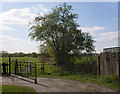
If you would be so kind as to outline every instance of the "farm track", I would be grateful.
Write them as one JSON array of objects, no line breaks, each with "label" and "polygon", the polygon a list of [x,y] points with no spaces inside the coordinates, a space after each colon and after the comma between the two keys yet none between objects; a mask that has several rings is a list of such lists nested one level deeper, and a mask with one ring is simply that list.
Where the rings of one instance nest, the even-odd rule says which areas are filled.
[{"label": "farm track", "polygon": [[70,80],[61,79],[51,78],[38,78],[38,84],[34,84],[34,81],[29,81],[31,80],[26,81],[21,79],[18,77],[10,76],[12,77],[2,77],[2,84],[5,85],[5,84],[12,85],[25,86],[34,88],[36,92],[115,92],[115,91],[108,88],[104,86],[99,84],[95,84],[87,82],[82,82],[81,80],[81,82]]}]

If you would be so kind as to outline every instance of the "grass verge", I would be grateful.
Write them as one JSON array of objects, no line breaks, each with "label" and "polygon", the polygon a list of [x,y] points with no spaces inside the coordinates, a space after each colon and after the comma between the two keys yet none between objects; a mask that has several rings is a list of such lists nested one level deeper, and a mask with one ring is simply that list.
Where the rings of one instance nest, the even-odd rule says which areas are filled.
[{"label": "grass verge", "polygon": [[25,94],[23,93],[27,94],[37,94],[35,90],[33,88],[21,86],[9,85],[2,85],[2,94],[8,94],[8,92],[13,93]]},{"label": "grass verge", "polygon": [[105,86],[114,90],[116,90],[120,89],[120,82],[117,77],[118,76],[111,76],[113,77],[107,76],[98,75],[90,74],[84,74],[74,75],[70,74],[72,75],[68,74],[66,73],[68,72],[62,72],[64,73],[60,72],[58,73],[51,73],[47,74],[49,73],[44,73],[40,75],[40,77],[44,77],[57,78],[65,79],[69,80],[84,81],[85,81],[97,84],[101,84]]},{"label": "grass verge", "polygon": [[[31,61],[38,62],[37,65],[37,76],[40,77],[44,77],[59,78],[71,80],[82,81],[86,81],[99,84],[102,84],[112,89],[119,89],[120,87],[120,81],[118,81],[117,76],[110,77],[110,76],[95,75],[91,74],[83,74],[73,75],[75,74],[67,71],[65,71],[61,70],[61,68],[53,66],[54,65],[45,65],[45,73],[42,73],[41,70],[41,63],[39,63],[39,59],[38,58],[24,57],[12,57],[12,60],[18,59],[20,61]],[[90,62],[91,59],[87,57],[85,57],[81,59],[81,61],[78,60],[78,62],[82,62],[82,63],[88,60],[88,58]],[[3,59],[2,57],[3,62],[8,62],[8,57],[4,57]],[[93,56],[93,60],[95,60],[98,58],[94,57]],[[34,69],[33,72],[32,76],[34,76]]]}]

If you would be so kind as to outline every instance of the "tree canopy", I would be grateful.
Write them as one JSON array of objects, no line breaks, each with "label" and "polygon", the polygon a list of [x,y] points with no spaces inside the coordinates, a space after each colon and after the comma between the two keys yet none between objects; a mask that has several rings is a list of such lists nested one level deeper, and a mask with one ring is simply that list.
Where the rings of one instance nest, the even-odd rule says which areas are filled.
[{"label": "tree canopy", "polygon": [[30,29],[31,31],[29,35],[31,38],[36,40],[37,41],[43,41],[44,46],[46,46],[46,47],[53,56],[55,61],[56,61],[58,65],[64,64],[70,62],[68,60],[70,55],[78,55],[85,52],[86,53],[92,53],[90,52],[94,51],[94,44],[93,46],[94,41],[91,36],[90,33],[86,32],[82,32],[82,30],[78,29],[80,27],[77,22],[78,15],[73,13],[73,11],[72,6],[67,4],[68,3],[64,3],[61,5],[59,5],[52,9],[52,12],[43,16],[39,15],[35,17],[33,22],[30,23]]}]

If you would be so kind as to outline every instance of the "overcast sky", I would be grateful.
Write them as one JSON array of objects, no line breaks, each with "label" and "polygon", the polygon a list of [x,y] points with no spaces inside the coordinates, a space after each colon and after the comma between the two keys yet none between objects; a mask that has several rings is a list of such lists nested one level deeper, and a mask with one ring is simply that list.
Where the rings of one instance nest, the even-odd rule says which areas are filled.
[{"label": "overcast sky", "polygon": [[[0,12],[0,44],[1,42],[0,50],[4,50],[12,53],[15,52],[23,52],[27,53],[32,52],[39,52],[38,48],[39,44],[39,42],[31,41],[28,35],[30,32],[29,28],[28,23],[33,20],[36,14],[38,14],[42,15],[50,13],[51,9],[60,4],[62,3],[58,2],[34,2],[2,2],[2,9]],[[83,32],[90,32],[96,42],[95,44],[94,44],[96,48],[96,52],[100,52],[105,48],[118,46],[118,3],[116,2],[72,2],[68,2],[68,4],[72,5],[73,9],[73,13],[75,13],[79,15],[78,19],[78,23]]]}]

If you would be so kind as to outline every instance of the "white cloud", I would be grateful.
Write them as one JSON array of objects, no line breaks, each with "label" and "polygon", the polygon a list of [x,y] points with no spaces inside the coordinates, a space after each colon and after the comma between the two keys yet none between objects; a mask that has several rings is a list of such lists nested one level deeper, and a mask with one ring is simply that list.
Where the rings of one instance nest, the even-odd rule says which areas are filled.
[{"label": "white cloud", "polygon": [[83,27],[78,29],[82,29],[83,32],[88,32],[94,37],[96,38],[93,40],[97,41],[95,43],[96,51],[98,52],[100,52],[104,49],[102,48],[108,47],[106,48],[110,47],[114,47],[118,46],[118,32],[117,31],[115,32],[98,32],[98,31],[106,29],[104,28],[106,27],[95,26],[93,27]]},{"label": "white cloud", "polygon": [[106,27],[95,26],[93,27],[82,27],[78,29],[80,29],[84,32],[88,32],[92,35],[95,36],[96,32],[97,31],[106,29],[104,28]]},{"label": "white cloud", "polygon": [[[4,35],[1,34],[1,31],[11,31],[15,30],[14,31],[19,29],[19,25],[21,29],[22,26],[23,26],[22,30],[23,29],[27,29],[25,28],[24,27],[26,27],[30,21],[34,20],[34,18],[36,15],[36,13],[38,13],[42,16],[45,15],[43,14],[48,12],[48,9],[44,8],[44,6],[42,5],[37,5],[37,6],[29,8],[13,9],[11,9],[7,11],[0,13],[0,48],[1,50],[5,50],[9,52],[20,52],[18,51],[27,52],[38,52],[37,45],[39,45],[35,42],[28,39],[29,40],[23,40],[21,36],[21,39],[16,38]],[[13,25],[17,25],[17,27],[15,26]],[[28,35],[25,36],[28,37]]]},{"label": "white cloud", "polygon": [[118,38],[118,32],[108,32],[104,33],[101,33],[97,39],[96,37],[96,41],[98,41],[105,42],[110,41],[114,39],[117,40]]},{"label": "white cloud", "polygon": [[8,24],[6,25],[12,24],[16,24],[23,25],[27,24],[32,20],[33,20],[36,15],[36,13],[38,13],[42,16],[45,15],[43,14],[48,12],[48,9],[44,8],[45,7],[41,4],[34,7],[30,8],[15,9],[11,9],[8,11],[1,13],[0,14],[0,23],[4,24],[4,25]]},{"label": "white cloud", "polygon": [[82,31],[89,32],[93,32],[99,30],[104,30],[106,28],[98,26],[95,26],[91,28],[84,27],[80,29],[84,30]]},{"label": "white cloud", "polygon": [[44,15],[44,13],[48,13],[50,11],[46,8],[43,8],[45,7],[41,4],[40,4],[36,6],[31,8],[32,11],[36,13],[40,13],[40,14]]},{"label": "white cloud", "polygon": [[118,46],[118,32],[117,31],[115,32],[106,32],[105,34],[105,32],[98,35],[97,38],[95,38],[96,43],[95,44],[97,53],[98,52],[104,51],[103,50],[103,48],[116,47]]},{"label": "white cloud", "polygon": [[[97,32],[98,33],[97,31],[106,29],[104,28],[106,27],[95,26],[91,28],[89,28],[83,27],[79,29],[82,29],[83,32],[90,32],[91,35],[95,36],[95,40],[98,42],[107,42],[113,40],[117,40],[118,38],[118,32],[117,31],[115,32],[108,32],[100,33],[98,36]],[[96,37],[96,35],[97,35],[97,36]]]},{"label": "white cloud", "polygon": [[10,10],[6,12],[0,13],[0,22],[5,25],[8,24],[6,25],[13,24],[17,24],[21,25],[28,24],[28,22],[32,19],[34,19],[32,18],[36,15],[32,13],[29,8],[24,8],[22,9],[10,9]]},{"label": "white cloud", "polygon": [[118,18],[112,18],[112,21],[118,21]]},{"label": "white cloud", "polygon": [[15,29],[5,25],[0,24],[0,31],[14,31]]},{"label": "white cloud", "polygon": [[0,49],[3,50],[11,52],[27,52],[25,53],[32,52],[38,52],[36,45],[37,47],[37,43],[29,40],[24,40],[11,37],[4,35],[0,35],[0,40],[1,46],[0,44]]},{"label": "white cloud", "polygon": [[34,7],[30,8],[15,9],[11,9],[5,12],[1,13],[0,14],[0,31],[7,31],[5,30],[12,31],[16,29],[11,27],[9,26],[11,25],[28,25],[29,22],[33,20],[36,15],[36,13],[38,13],[42,16],[43,16],[45,15],[43,14],[48,12],[48,9],[44,8],[45,7],[41,4]]}]

